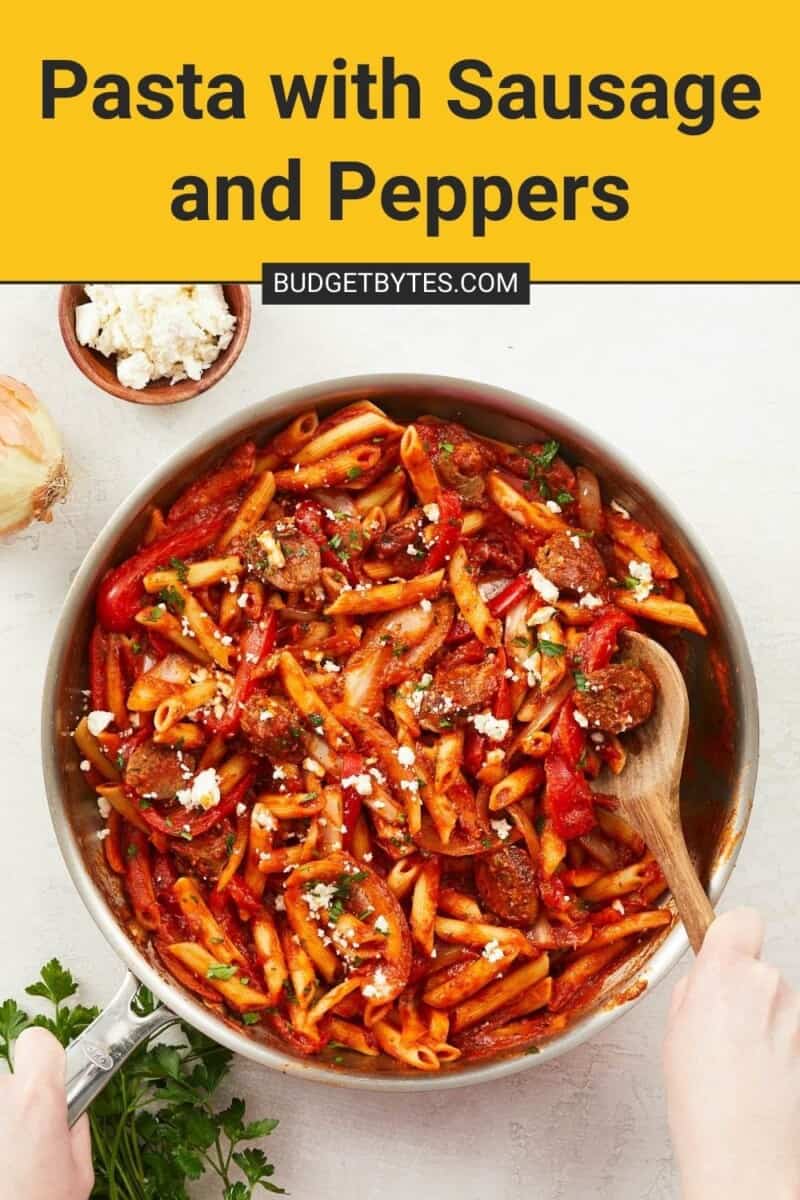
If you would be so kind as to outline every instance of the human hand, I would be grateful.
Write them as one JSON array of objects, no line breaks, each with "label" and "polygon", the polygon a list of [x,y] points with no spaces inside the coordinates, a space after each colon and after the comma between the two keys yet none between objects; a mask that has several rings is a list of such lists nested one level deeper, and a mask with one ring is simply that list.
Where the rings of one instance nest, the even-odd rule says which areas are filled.
[{"label": "human hand", "polygon": [[670,1128],[681,1175],[683,1200],[796,1199],[800,1194],[800,998],[776,969],[759,961],[764,932],[762,918],[752,910],[742,909],[721,915],[711,926],[691,972],[674,990],[664,1046],[664,1062]]},{"label": "human hand", "polygon": [[17,1200],[86,1200],[92,1189],[94,1179],[88,1118],[84,1115],[70,1131],[67,1122],[64,1050],[53,1036],[42,1028],[34,1027],[23,1032],[15,1045],[15,1074],[0,1078],[0,1192]]}]

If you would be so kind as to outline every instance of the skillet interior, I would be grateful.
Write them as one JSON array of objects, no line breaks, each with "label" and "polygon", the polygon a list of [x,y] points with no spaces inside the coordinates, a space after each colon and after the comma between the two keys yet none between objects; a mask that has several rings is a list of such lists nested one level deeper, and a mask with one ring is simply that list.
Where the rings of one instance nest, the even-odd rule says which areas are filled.
[{"label": "skillet interior", "polygon": [[70,733],[82,708],[86,682],[86,649],[92,621],[94,588],[105,570],[131,553],[141,536],[149,506],[168,503],[194,476],[247,435],[262,443],[296,413],[314,405],[321,415],[356,399],[371,398],[403,421],[425,412],[460,421],[484,434],[516,442],[556,437],[568,459],[596,469],[607,496],[616,495],[642,522],[658,531],[679,568],[689,597],[709,629],[708,640],[680,634],[671,646],[686,672],[692,717],[682,791],[682,813],[689,846],[713,898],[719,895],[731,869],[748,818],[755,781],[758,736],[755,688],[750,661],[736,614],[716,573],[664,501],[612,452],[558,414],[512,393],[442,377],[378,376],[336,381],[294,391],[237,414],[174,457],[134,492],[101,533],[70,590],[52,651],[43,701],[43,746],[46,783],[56,831],[69,868],[88,907],[110,941],[135,973],[154,989],[171,1008],[216,1039],[272,1067],[343,1085],[417,1090],[487,1079],[538,1063],[573,1046],[621,1012],[651,983],[660,978],[685,950],[686,937],[681,926],[647,944],[608,979],[594,1007],[533,1057],[516,1053],[482,1064],[448,1066],[434,1076],[408,1075],[388,1060],[346,1054],[343,1066],[301,1060],[265,1032],[256,1040],[222,1015],[210,1011],[167,976],[155,955],[146,960],[130,939],[126,926],[128,909],[118,878],[108,871],[96,834],[98,817],[94,798],[83,782]]}]

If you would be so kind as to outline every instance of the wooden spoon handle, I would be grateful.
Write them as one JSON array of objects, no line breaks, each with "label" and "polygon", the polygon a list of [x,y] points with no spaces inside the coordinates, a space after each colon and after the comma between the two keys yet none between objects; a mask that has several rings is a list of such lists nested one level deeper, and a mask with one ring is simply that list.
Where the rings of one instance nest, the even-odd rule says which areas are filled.
[{"label": "wooden spoon handle", "polygon": [[677,796],[673,805],[651,800],[630,802],[632,822],[639,830],[663,872],[693,949],[697,953],[702,945],[706,933],[714,918],[714,910],[699,880],[687,849],[679,817]]},{"label": "wooden spoon handle", "polygon": [[699,880],[681,835],[679,840],[674,839],[667,853],[662,856],[660,864],[673,896],[679,914],[685,926],[690,943],[695,953],[699,952],[706,933],[714,918],[714,910]]}]

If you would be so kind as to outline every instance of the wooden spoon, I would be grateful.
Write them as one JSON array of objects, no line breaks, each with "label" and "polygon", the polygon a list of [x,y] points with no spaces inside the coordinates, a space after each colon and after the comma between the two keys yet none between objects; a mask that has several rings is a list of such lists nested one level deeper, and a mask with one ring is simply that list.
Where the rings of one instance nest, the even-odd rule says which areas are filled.
[{"label": "wooden spoon", "polygon": [[620,776],[601,775],[595,786],[616,796],[620,815],[641,834],[665,876],[693,949],[697,952],[714,917],[713,908],[699,880],[687,850],[680,819],[680,782],[688,732],[689,702],[684,680],[672,656],[658,643],[638,632],[624,631],[627,652],[625,662],[645,670],[656,686],[655,708],[649,720],[626,736],[627,762]]}]

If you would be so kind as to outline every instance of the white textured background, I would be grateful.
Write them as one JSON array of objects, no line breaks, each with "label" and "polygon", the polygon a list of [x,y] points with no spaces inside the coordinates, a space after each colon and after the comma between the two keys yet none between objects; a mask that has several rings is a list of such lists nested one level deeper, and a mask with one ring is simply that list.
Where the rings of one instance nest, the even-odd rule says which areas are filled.
[{"label": "white textured background", "polygon": [[[554,287],[535,290],[531,308],[259,308],[242,358],[224,382],[189,405],[154,411],[129,405],[92,388],[75,369],[61,345],[56,318],[57,288],[32,286],[0,288],[0,371],[26,380],[46,402],[62,429],[74,475],[73,492],[51,526],[31,529],[0,549],[0,763],[3,814],[0,846],[0,995],[18,994],[44,960],[57,952],[81,978],[87,1000],[101,1002],[115,990],[121,971],[70,885],[50,830],[40,775],[38,744],[40,685],[54,623],[67,585],[95,535],[117,504],[155,463],[222,416],[275,391],[316,379],[365,371],[416,370],[478,378],[531,394],[595,428],[626,452],[673,497],[726,576],[747,630],[759,682],[762,720],[761,772],[752,824],[724,904],[749,903],[761,908],[769,923],[768,953],[799,983],[800,949],[795,924],[800,887],[798,777],[800,594],[800,287]],[[480,1200],[585,1200],[663,1200],[678,1195],[666,1132],[659,1064],[660,1038],[669,992],[666,984],[598,1038],[558,1061],[503,1082],[445,1094],[399,1098],[350,1093],[282,1078],[239,1062],[233,1080],[254,1111],[282,1119],[268,1146],[282,1182],[298,1200]]]}]

